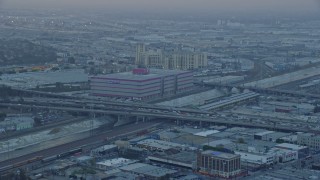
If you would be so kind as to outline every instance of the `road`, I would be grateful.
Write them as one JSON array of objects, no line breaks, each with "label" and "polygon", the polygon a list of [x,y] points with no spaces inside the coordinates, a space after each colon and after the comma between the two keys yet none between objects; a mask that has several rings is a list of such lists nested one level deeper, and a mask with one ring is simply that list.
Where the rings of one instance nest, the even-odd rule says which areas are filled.
[{"label": "road", "polygon": [[11,159],[3,161],[0,162],[0,167],[2,167],[16,163],[27,160],[33,158],[37,156],[49,157],[55,155],[60,154],[66,151],[71,150],[84,145],[89,144],[96,142],[103,141],[106,137],[110,138],[129,134],[154,127],[154,126],[159,125],[159,122],[149,122],[147,123],[131,124],[115,128],[113,130],[103,133],[96,135],[72,142],[46,149],[36,152],[35,152],[25,155]]}]

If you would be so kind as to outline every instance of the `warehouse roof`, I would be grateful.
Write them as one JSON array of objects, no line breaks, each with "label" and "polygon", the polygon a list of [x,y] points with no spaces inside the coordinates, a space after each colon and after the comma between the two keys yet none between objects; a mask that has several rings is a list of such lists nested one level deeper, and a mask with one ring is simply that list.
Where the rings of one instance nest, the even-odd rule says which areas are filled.
[{"label": "warehouse roof", "polygon": [[201,153],[203,154],[210,155],[212,156],[221,158],[226,159],[230,159],[235,158],[241,156],[239,155],[228,153],[221,152],[208,150],[203,152]]},{"label": "warehouse roof", "polygon": [[159,78],[171,75],[176,75],[186,73],[188,73],[188,71],[172,70],[155,69],[151,69],[149,74],[142,75],[138,74],[135,74],[131,72],[126,72],[110,74],[105,75],[93,76],[90,78],[94,79],[98,79],[123,80],[142,81],[146,80]]}]

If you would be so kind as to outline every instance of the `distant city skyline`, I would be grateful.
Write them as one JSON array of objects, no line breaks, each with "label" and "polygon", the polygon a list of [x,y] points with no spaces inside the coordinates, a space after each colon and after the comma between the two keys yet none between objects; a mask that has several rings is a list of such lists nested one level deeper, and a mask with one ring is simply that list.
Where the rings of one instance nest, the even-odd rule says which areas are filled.
[{"label": "distant city skyline", "polygon": [[109,10],[135,12],[155,12],[159,13],[164,12],[188,12],[193,13],[203,12],[207,13],[214,12],[220,13],[221,12],[233,12],[235,13],[240,12],[253,13],[257,12],[264,13],[272,12],[296,14],[305,13],[311,13],[320,12],[320,0],[270,0],[266,1],[262,0],[90,0],[92,1],[84,0],[0,0],[0,6],[3,8],[71,8],[104,9]]}]

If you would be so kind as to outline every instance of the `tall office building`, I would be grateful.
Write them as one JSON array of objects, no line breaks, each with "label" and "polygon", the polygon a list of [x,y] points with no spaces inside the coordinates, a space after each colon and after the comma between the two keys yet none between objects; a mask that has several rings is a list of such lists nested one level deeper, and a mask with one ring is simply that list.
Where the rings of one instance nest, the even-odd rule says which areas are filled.
[{"label": "tall office building", "polygon": [[143,65],[145,62],[144,63],[145,59],[146,48],[144,44],[138,44],[136,48],[136,55],[135,64],[138,65]]},{"label": "tall office building", "polygon": [[145,53],[144,65],[143,63],[143,65],[149,68],[160,68],[160,69],[164,68],[163,65],[163,58],[162,51],[160,50],[152,50]]},{"label": "tall office building", "polygon": [[199,152],[197,158],[197,166],[200,172],[207,175],[215,177],[230,178],[238,176],[241,172],[240,155],[233,154],[207,150],[208,151]]},{"label": "tall office building", "polygon": [[172,69],[183,70],[189,70],[205,68],[208,64],[207,56],[205,53],[201,53],[192,51],[174,51],[169,53],[165,52],[162,52],[160,49],[156,50],[146,50],[146,49],[145,45],[141,44],[137,44],[136,59],[136,65],[141,65],[148,68]]},{"label": "tall office building", "polygon": [[171,67],[169,66],[170,69],[174,69],[189,70],[193,69],[204,68],[208,65],[207,56],[206,54],[195,53],[191,52],[178,52],[180,53],[175,53],[173,54],[172,63],[169,62],[168,64],[171,64]]}]

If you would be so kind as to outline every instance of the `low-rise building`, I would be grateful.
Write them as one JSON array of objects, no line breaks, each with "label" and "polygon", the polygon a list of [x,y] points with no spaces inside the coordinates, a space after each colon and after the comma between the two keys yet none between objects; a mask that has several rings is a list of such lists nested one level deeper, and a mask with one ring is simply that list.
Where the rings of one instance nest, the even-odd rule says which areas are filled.
[{"label": "low-rise building", "polygon": [[276,162],[283,163],[289,162],[290,161],[297,160],[298,158],[298,152],[286,149],[274,148],[272,149],[267,153],[273,155],[275,158]]},{"label": "low-rise building", "polygon": [[106,156],[107,155],[111,153],[113,153],[117,151],[118,147],[115,145],[105,145],[100,147],[99,147],[95,149],[91,150],[90,155],[94,157]]},{"label": "low-rise building", "polygon": [[263,131],[265,132],[261,132],[254,134],[254,139],[256,140],[271,141],[273,140],[267,136],[271,135],[271,134],[275,132],[273,131]]},{"label": "low-rise building", "polygon": [[137,143],[137,146],[141,148],[145,148],[149,150],[156,151],[164,151],[170,149],[183,149],[184,147],[183,145],[176,143],[170,142],[159,140],[150,139],[146,139],[146,140],[141,141]]},{"label": "low-rise building", "polygon": [[145,177],[147,179],[154,180],[167,179],[178,171],[165,168],[142,163],[134,163],[120,168],[122,171],[131,173]]},{"label": "low-rise building", "polygon": [[138,160],[133,160],[122,158],[113,158],[115,159],[111,159],[99,162],[96,163],[96,168],[103,170],[110,170],[116,168],[117,168],[128,165],[134,163],[138,162],[136,161]]},{"label": "low-rise building", "polygon": [[166,153],[161,154],[159,153],[149,156],[148,157],[149,160],[166,164],[171,164],[171,165],[180,167],[192,169],[196,169],[196,164],[197,154],[194,152],[182,151],[182,152],[171,154],[164,154]]},{"label": "low-rise building", "polygon": [[294,144],[284,143],[280,143],[282,144],[278,144],[274,147],[281,149],[285,149],[295,151],[298,153],[298,158],[303,158],[309,155],[309,148],[307,146],[303,146]]},{"label": "low-rise building", "polygon": [[32,128],[34,124],[34,119],[32,117],[28,116],[9,116],[2,122],[0,122],[0,129],[4,129],[0,131],[4,131],[17,130],[17,131],[27,129]]},{"label": "low-rise building", "polygon": [[247,163],[251,163],[259,165],[259,166],[264,165],[270,165],[274,163],[275,161],[275,159],[273,155],[271,154],[258,154],[245,152],[235,151],[235,154],[237,154],[241,156],[241,161]]}]

